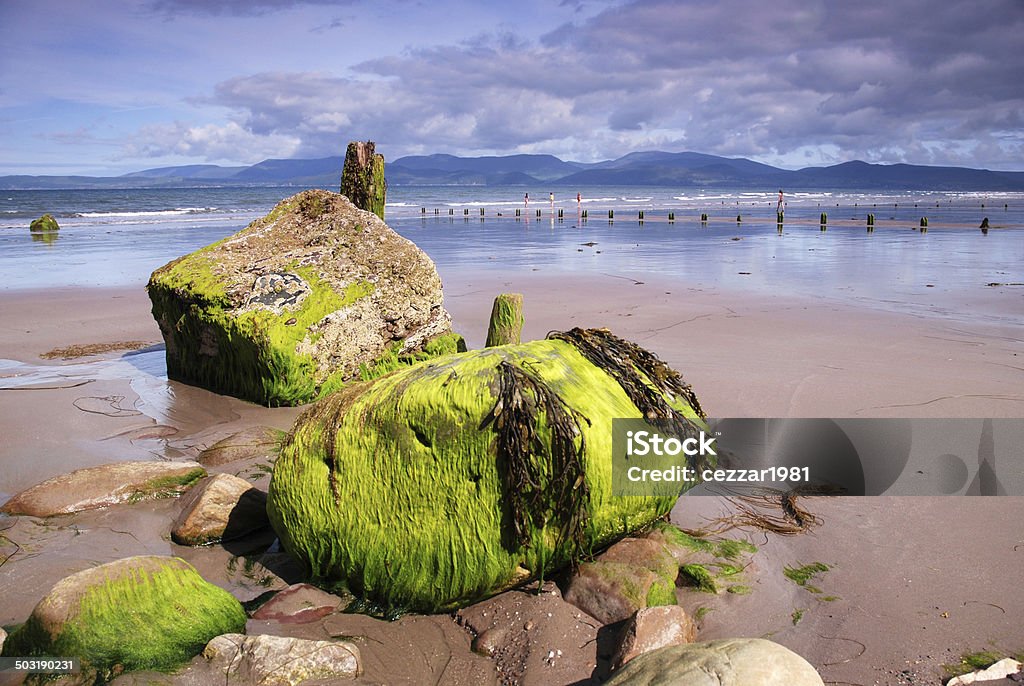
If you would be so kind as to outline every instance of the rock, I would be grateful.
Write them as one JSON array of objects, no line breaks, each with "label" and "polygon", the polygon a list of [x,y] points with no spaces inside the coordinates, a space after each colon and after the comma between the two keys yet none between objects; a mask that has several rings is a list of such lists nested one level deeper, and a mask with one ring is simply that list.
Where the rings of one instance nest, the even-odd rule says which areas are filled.
[{"label": "rock", "polygon": [[0,628],[0,654],[2,654],[2,650],[4,642],[5,642],[8,635],[6,631],[2,628]]},{"label": "rock", "polygon": [[593,561],[581,564],[569,580],[564,599],[605,624],[626,620],[642,608],[676,604],[675,583],[680,568],[671,553],[656,540],[626,538],[612,546]]},{"label": "rock", "polygon": [[489,657],[494,657],[500,648],[504,646],[508,639],[508,629],[504,627],[496,627],[486,630],[476,636],[472,643],[472,650],[477,653]]},{"label": "rock", "polygon": [[0,507],[0,513],[46,517],[105,507],[116,504],[156,498],[176,496],[188,489],[207,474],[203,466],[191,461],[135,461],[114,463],[81,469],[45,481],[17,494]]},{"label": "rock", "polygon": [[1005,658],[997,662],[985,669],[962,675],[955,677],[946,683],[946,686],[963,686],[969,684],[1004,679],[1009,676],[1017,674],[1022,671],[1022,663],[1011,658]]},{"label": "rock", "polygon": [[195,546],[222,540],[232,540],[269,526],[266,511],[266,494],[255,488],[245,480],[229,474],[217,474],[201,479],[182,500],[182,510],[172,526],[172,539],[179,544]]},{"label": "rock", "polygon": [[47,213],[34,220],[30,224],[30,231],[34,233],[51,232],[56,232],[60,228],[58,223],[52,214]]},{"label": "rock", "polygon": [[286,436],[286,432],[266,426],[255,426],[240,431],[217,442],[212,446],[202,451],[196,460],[208,468],[247,459],[267,459],[274,462],[280,451],[280,447]]},{"label": "rock", "polygon": [[36,606],[27,622],[11,635],[4,646],[4,655],[74,655],[81,659],[86,670],[105,680],[122,671],[145,669],[167,670],[177,667],[201,652],[206,644],[217,635],[244,630],[246,616],[239,602],[227,592],[205,581],[192,566],[178,557],[141,556],[122,559],[76,573],[58,582]]},{"label": "rock", "polygon": [[276,594],[251,615],[254,620],[273,620],[287,624],[300,624],[317,620],[338,610],[343,601],[340,597],[331,594],[309,584],[302,583],[289,586]]},{"label": "rock", "polygon": [[604,624],[625,620],[642,608],[676,603],[674,583],[646,569],[623,563],[595,561],[581,564],[572,577],[565,594],[565,600],[574,605]]},{"label": "rock", "polygon": [[683,608],[675,605],[640,609],[627,623],[622,633],[619,646],[612,660],[612,669],[617,669],[641,654],[668,646],[676,646],[692,643],[696,636],[696,624]]},{"label": "rock", "polygon": [[639,656],[613,674],[606,686],[653,686],[657,684],[685,684],[689,686],[823,686],[823,681],[812,666],[797,654],[782,646],[767,640],[766,639],[727,639],[662,648]]},{"label": "rock", "polygon": [[[615,417],[639,416],[640,411],[623,389],[624,383],[645,406],[700,422],[686,398],[699,403],[677,374],[644,350],[603,330],[573,330],[540,341],[478,350],[425,363],[340,391],[319,402],[299,418],[276,463],[269,490],[268,513],[285,550],[305,564],[315,578],[342,583],[353,593],[386,607],[429,613],[461,607],[561,567],[591,548],[597,548],[651,523],[670,509],[678,497],[612,498],[610,421]],[[660,584],[655,605],[668,602],[672,584],[651,571],[647,573]],[[609,366],[597,367],[585,354]]]},{"label": "rock", "polygon": [[230,680],[264,686],[293,686],[312,679],[356,678],[363,673],[358,646],[346,641],[317,641],[267,635],[250,636],[234,633],[215,637],[205,648],[203,655]]},{"label": "rock", "polygon": [[147,284],[153,312],[165,342],[169,377],[270,406],[304,404],[361,376],[372,376],[421,359],[458,351],[463,339],[450,331],[450,318],[444,307],[440,280],[432,261],[411,242],[397,234],[372,213],[359,210],[342,195],[312,189],[280,202],[270,213],[234,235],[156,269]]}]

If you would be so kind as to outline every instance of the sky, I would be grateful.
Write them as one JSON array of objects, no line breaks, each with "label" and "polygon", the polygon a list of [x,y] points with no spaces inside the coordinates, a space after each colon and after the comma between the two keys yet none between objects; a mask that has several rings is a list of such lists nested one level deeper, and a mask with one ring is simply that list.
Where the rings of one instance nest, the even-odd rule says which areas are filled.
[{"label": "sky", "polygon": [[0,174],[114,175],[149,168],[187,164],[249,165],[267,158],[314,158],[341,155],[350,140],[372,140],[389,161],[408,154],[446,153],[466,156],[543,153],[585,163],[641,150],[690,151],[750,159],[792,169],[854,160],[1024,170],[1024,0],[515,0],[96,0],[0,0]]}]

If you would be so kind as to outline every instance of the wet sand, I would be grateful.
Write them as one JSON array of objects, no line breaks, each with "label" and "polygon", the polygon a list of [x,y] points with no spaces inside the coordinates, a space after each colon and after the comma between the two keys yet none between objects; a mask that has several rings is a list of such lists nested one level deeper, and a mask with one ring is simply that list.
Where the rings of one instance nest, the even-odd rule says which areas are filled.
[{"label": "wet sand", "polygon": [[[525,339],[576,326],[605,326],[655,352],[691,382],[709,415],[767,417],[1024,417],[1024,345],[1021,327],[956,321],[840,306],[821,301],[765,296],[755,298],[689,287],[666,280],[636,280],[621,276],[471,273],[443,274],[448,309],[471,347],[482,346],[493,296],[503,290],[525,294]],[[793,537],[750,534],[759,551],[745,573],[751,595],[680,593],[684,608],[712,607],[701,621],[701,638],[768,635],[806,656],[830,684],[936,683],[943,664],[956,663],[961,654],[997,647],[1012,652],[1024,650],[1024,596],[1018,584],[1024,552],[1024,498],[917,498],[827,498],[806,504],[824,523],[811,533]],[[0,293],[0,386],[0,500],[43,479],[78,468],[116,460],[189,457],[233,432],[257,423],[287,429],[300,410],[263,408],[162,379],[160,347],[64,361],[39,357],[50,350],[75,345],[161,340],[143,288]],[[299,578],[286,560],[230,545],[191,549],[168,542],[166,528],[178,509],[173,501],[134,504],[52,520],[1,518],[0,564],[0,625],[22,621],[54,582],[81,568],[138,553],[178,554],[191,561],[206,576],[246,600]],[[490,664],[468,652],[469,638],[445,618],[413,618],[360,631],[375,638],[373,661],[389,662],[389,641],[394,641],[398,664],[414,669],[417,652],[446,652],[471,665],[478,684]],[[598,640],[566,651],[556,674],[566,683],[588,679],[598,663]],[[727,510],[721,497],[683,498],[673,520],[690,527]],[[832,566],[817,582],[824,594],[812,594],[782,576],[781,568],[817,562]],[[225,466],[226,470],[266,484],[257,464]],[[526,682],[543,683],[544,664],[537,664]],[[443,674],[432,660],[423,680]],[[305,631],[351,633],[334,625]]]}]

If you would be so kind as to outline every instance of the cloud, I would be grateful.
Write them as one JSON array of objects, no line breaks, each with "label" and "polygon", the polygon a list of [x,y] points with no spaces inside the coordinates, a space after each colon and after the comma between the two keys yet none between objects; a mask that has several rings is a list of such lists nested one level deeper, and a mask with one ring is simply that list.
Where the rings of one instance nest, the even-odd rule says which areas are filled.
[{"label": "cloud", "polygon": [[195,157],[210,161],[224,161],[254,163],[269,157],[286,158],[293,156],[300,146],[300,138],[283,134],[257,135],[234,122],[222,125],[189,126],[180,122],[171,124],[151,125],[142,128],[123,145],[120,159],[137,158],[156,158],[168,156]]},{"label": "cloud", "polygon": [[151,10],[170,16],[183,13],[188,14],[255,16],[293,9],[300,6],[315,5],[346,6],[354,4],[362,0],[152,0],[147,4]]},{"label": "cloud", "polygon": [[[228,150],[215,140],[234,141],[313,156],[336,153],[347,140],[371,138],[394,155],[424,150],[471,154],[541,151],[585,159],[602,159],[649,146],[803,162],[818,148],[820,161],[854,159],[1019,166],[1024,150],[1021,127],[1024,97],[1018,82],[1024,66],[1019,36],[1024,34],[1024,7],[1019,0],[863,1],[855,5],[827,0],[781,0],[768,4],[755,0],[635,0],[615,5],[588,3],[593,11],[534,40],[506,31],[486,33],[458,43],[414,48],[350,65],[346,72],[263,72],[226,79],[201,100],[233,111],[233,124],[215,129],[174,127],[180,146],[190,131],[207,132],[186,148]],[[288,8],[296,2],[261,0],[245,7]],[[195,9],[199,0],[160,0],[161,5]],[[220,9],[240,8],[243,3],[222,2]],[[567,0],[562,5],[581,8],[584,3]]]}]

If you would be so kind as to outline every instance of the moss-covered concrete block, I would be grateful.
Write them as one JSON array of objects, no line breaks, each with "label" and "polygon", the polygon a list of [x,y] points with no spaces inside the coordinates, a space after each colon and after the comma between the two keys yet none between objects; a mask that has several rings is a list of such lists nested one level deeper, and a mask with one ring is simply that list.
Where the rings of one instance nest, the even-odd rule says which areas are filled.
[{"label": "moss-covered concrete block", "polygon": [[246,616],[240,603],[226,591],[205,581],[192,566],[177,557],[141,556],[123,559],[79,572],[59,581],[37,605],[29,618],[4,644],[3,654],[10,656],[78,656],[85,670],[104,681],[121,672],[143,669],[169,670],[181,665],[200,653],[208,641],[221,634],[244,631]]},{"label": "moss-covered concrete block", "polygon": [[267,215],[236,234],[172,262],[153,272],[147,288],[166,346],[168,374],[171,378],[267,405],[293,405],[308,402],[376,368],[380,362],[397,365],[416,361],[438,350],[455,350],[462,340],[450,331],[450,317],[444,308],[440,281],[432,261],[412,243],[395,233],[373,213],[359,210],[342,195],[311,189],[281,202]]},{"label": "moss-covered concrete block", "polygon": [[524,322],[523,311],[523,298],[522,294],[507,293],[498,295],[494,301],[490,318],[486,340],[486,347],[510,344],[517,344],[521,342],[521,333]]},{"label": "moss-covered concrete block", "polygon": [[612,417],[669,416],[695,427],[704,425],[698,402],[686,383],[653,355],[602,330],[574,330],[548,339],[442,357],[343,390],[322,400],[298,419],[273,471],[267,511],[286,551],[305,564],[316,583],[339,586],[384,608],[431,612],[462,606],[558,568],[652,522],[669,511],[676,497],[612,497]]}]

